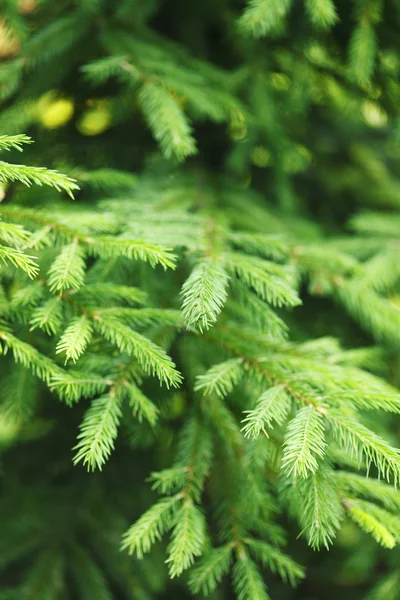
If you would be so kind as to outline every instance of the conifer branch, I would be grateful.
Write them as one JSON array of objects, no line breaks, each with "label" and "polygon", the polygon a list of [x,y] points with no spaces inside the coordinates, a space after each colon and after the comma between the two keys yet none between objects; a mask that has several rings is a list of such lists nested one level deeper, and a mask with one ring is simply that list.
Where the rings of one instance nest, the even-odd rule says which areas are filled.
[{"label": "conifer branch", "polygon": [[140,519],[128,529],[123,538],[122,549],[127,549],[130,554],[136,553],[137,558],[142,558],[144,554],[150,551],[153,544],[161,539],[166,530],[170,528],[173,516],[175,517],[177,509],[177,504],[181,498],[180,494],[161,499],[142,515]]},{"label": "conifer branch", "polygon": [[341,470],[339,470],[334,473],[335,480],[343,493],[343,497],[349,496],[349,494],[363,497],[380,502],[388,510],[396,512],[400,509],[400,492],[395,488],[383,482],[370,477],[366,478],[362,475]]},{"label": "conifer branch", "polygon": [[304,569],[288,556],[277,548],[264,541],[253,539],[245,539],[246,543],[252,553],[262,564],[267,566],[273,573],[277,572],[284,582],[288,582],[294,587],[299,580],[305,577]]},{"label": "conifer branch", "polygon": [[204,555],[204,557],[199,561],[191,572],[189,583],[191,590],[194,594],[202,593],[207,595],[214,591],[224,575],[228,572],[232,558],[232,554],[233,548],[231,544],[213,549]]},{"label": "conifer branch", "polygon": [[151,400],[145,396],[143,392],[137,386],[130,382],[124,382],[125,390],[125,394],[127,395],[129,403],[134,415],[140,423],[144,419],[148,421],[153,427],[156,423],[159,415],[159,411]]},{"label": "conifer branch", "polygon": [[20,340],[9,332],[10,331],[0,331],[0,340],[2,343],[1,353],[6,354],[10,348],[16,363],[20,363],[31,370],[38,378],[49,384],[53,376],[58,376],[60,369],[51,359],[37,351],[34,347],[27,343]]},{"label": "conifer branch", "polygon": [[76,239],[72,243],[64,247],[51,266],[48,273],[48,283],[50,291],[55,292],[61,292],[66,289],[78,290],[83,283],[85,272],[84,252]]},{"label": "conifer branch", "polygon": [[245,31],[252,34],[255,37],[261,37],[277,31],[281,29],[284,23],[285,18],[291,6],[291,0],[249,0],[245,11],[239,21],[240,27]]},{"label": "conifer branch", "polygon": [[161,85],[151,82],[147,82],[142,87],[139,94],[139,100],[147,122],[154,136],[159,143],[162,151],[166,158],[173,157],[180,161],[187,157],[196,153],[196,143],[192,135],[192,129],[188,119],[179,105],[166,88]]},{"label": "conifer branch", "polygon": [[238,600],[268,600],[269,596],[267,592],[265,584],[257,567],[248,555],[242,548],[238,552],[238,559],[233,568],[233,584]]},{"label": "conifer branch", "polygon": [[204,394],[209,395],[215,393],[221,398],[223,398],[229,394],[239,383],[243,373],[241,364],[243,360],[239,359],[232,359],[213,366],[205,374],[198,376],[195,386],[195,391],[203,390]]},{"label": "conifer branch", "polygon": [[188,468],[187,466],[180,465],[166,469],[159,472],[153,472],[149,478],[148,481],[153,483],[152,489],[157,491],[161,494],[171,494],[176,489],[183,489],[187,482]]},{"label": "conifer branch", "polygon": [[30,321],[31,331],[37,328],[42,329],[49,335],[56,333],[60,328],[63,321],[62,308],[62,303],[60,297],[52,297],[43,304],[34,310]]},{"label": "conifer branch", "polygon": [[298,518],[311,548],[318,549],[322,546],[329,548],[333,541],[344,517],[344,508],[340,497],[337,491],[331,470],[326,467],[320,467],[316,472],[305,478],[300,478],[293,482],[289,480],[284,492],[292,511]]},{"label": "conifer branch", "polygon": [[206,541],[205,526],[205,519],[201,512],[193,503],[190,497],[186,497],[181,507],[175,516],[176,524],[172,533],[171,541],[168,547],[168,557],[167,562],[169,569],[169,573],[171,578],[178,576],[193,564],[195,557],[201,556]]},{"label": "conifer branch", "polygon": [[116,256],[122,256],[133,259],[148,262],[153,267],[159,264],[165,269],[170,268],[175,269],[175,255],[172,254],[169,248],[165,248],[139,240],[133,240],[121,238],[115,238],[97,237],[95,238],[90,238],[86,240],[89,245],[88,250],[91,254],[104,258],[110,258]]},{"label": "conifer branch", "polygon": [[60,396],[64,400],[69,404],[77,402],[82,398],[90,398],[96,395],[103,393],[114,384],[113,380],[103,378],[95,374],[91,373],[87,374],[72,369],[67,371],[61,370],[51,376],[49,386],[52,391],[56,391]]},{"label": "conifer branch", "polygon": [[[216,7],[193,3],[196,40],[181,15],[182,2],[135,2],[135,15],[130,0],[73,2],[6,0],[0,20],[0,130],[0,150],[16,164],[0,163],[0,325],[0,351],[4,376],[0,386],[0,444],[6,467],[2,484],[0,558],[1,598],[110,600],[113,593],[131,600],[185,595],[185,570],[191,595],[225,596],[225,577],[230,573],[234,600],[268,600],[267,582],[273,595],[294,595],[269,577],[269,571],[294,586],[306,572],[290,557],[296,535],[296,555],[306,543],[315,550],[331,547],[346,517],[370,536],[369,549],[361,542],[348,547],[343,592],[350,581],[354,598],[396,600],[399,583],[394,548],[400,541],[400,451],[393,446],[400,409],[397,369],[400,340],[400,214],[397,147],[400,129],[398,75],[400,55],[394,41],[400,9],[378,0],[356,0],[353,13],[334,0],[245,0],[241,15],[234,0],[226,0]],[[119,452],[108,471],[90,476],[68,464],[60,434],[67,442],[83,410],[72,463],[101,471],[116,446]],[[142,516],[124,533],[120,554],[117,540],[129,517],[140,509]],[[166,566],[160,565],[156,543],[165,537]],[[33,161],[27,166],[12,158],[25,147]],[[333,573],[343,554],[341,539],[330,561]],[[152,552],[133,574],[129,553],[139,558]],[[19,131],[41,130],[36,145]],[[54,192],[72,194],[81,186],[79,204]],[[67,175],[38,166],[50,160]],[[360,327],[367,333],[367,347],[359,349]],[[322,582],[316,557],[311,577]],[[140,483],[146,477],[153,491],[144,494]],[[214,32],[230,43],[214,43]],[[76,71],[85,78],[71,82]]]},{"label": "conifer branch", "polygon": [[325,440],[323,418],[312,406],[306,406],[299,411],[296,416],[289,424],[286,432],[284,441],[282,465],[289,475],[307,477],[310,473],[314,473],[318,468],[318,460],[324,456],[326,443]]},{"label": "conifer branch", "polygon": [[37,267],[36,257],[28,255],[21,251],[7,246],[0,245],[0,258],[3,263],[10,262],[14,266],[26,272],[28,276],[32,279],[38,274],[39,270],[38,265]]},{"label": "conifer branch", "polygon": [[331,27],[335,24],[338,19],[338,16],[336,10],[335,5],[333,0],[306,0],[306,8],[310,18],[311,22],[318,28],[327,29]]},{"label": "conifer branch", "polygon": [[24,134],[12,135],[14,136],[4,135],[0,136],[0,150],[4,150],[8,151],[12,149],[15,149],[21,152],[23,151],[22,144],[30,144],[34,141],[32,139]]},{"label": "conifer branch", "polygon": [[157,376],[161,383],[165,383],[167,387],[177,387],[180,383],[182,378],[179,372],[175,369],[175,365],[168,355],[152,341],[141,334],[131,329],[116,319],[103,315],[94,320],[94,325],[107,340],[116,345],[121,352],[126,352],[135,357],[140,365],[146,373]]},{"label": "conifer branch", "polygon": [[244,255],[237,252],[235,253],[224,253],[224,260],[227,268],[232,274],[236,274],[243,283],[254,290],[261,298],[274,306],[295,306],[301,303],[294,286],[293,273],[288,268],[257,257]]},{"label": "conifer branch", "polygon": [[339,443],[343,446],[344,449],[359,460],[365,459],[368,470],[373,463],[381,474],[388,482],[392,481],[396,486],[400,477],[400,451],[392,446],[386,441],[357,421],[349,415],[344,415],[330,411],[326,416],[333,429],[334,434],[337,435]]},{"label": "conifer branch", "polygon": [[118,431],[118,427],[122,414],[121,409],[122,397],[115,387],[112,387],[107,395],[102,396],[93,400],[90,407],[85,414],[78,437],[78,444],[73,448],[77,451],[74,458],[74,464],[81,462],[90,470],[101,469],[114,448],[114,444]]},{"label": "conifer branch", "polygon": [[367,2],[365,2],[365,10],[362,15],[359,23],[352,35],[349,51],[349,67],[350,75],[354,81],[361,85],[367,85],[370,81],[374,69],[377,50],[377,45],[374,28],[371,22],[371,19],[368,13]]},{"label": "conifer branch", "polygon": [[384,547],[391,549],[396,545],[396,539],[388,529],[372,514],[366,510],[366,503],[345,500],[344,504],[350,517],[367,533],[371,534],[376,541]]},{"label": "conifer branch", "polygon": [[88,318],[83,315],[83,316],[73,319],[61,337],[56,348],[56,353],[65,353],[66,358],[66,362],[71,359],[75,363],[79,357],[85,350],[92,336],[92,324]]},{"label": "conifer branch", "polygon": [[189,277],[183,285],[181,294],[183,299],[182,306],[183,315],[187,324],[188,328],[198,328],[200,332],[209,329],[216,321],[227,299],[227,289],[229,278],[224,269],[223,265],[215,258],[208,258],[201,261],[196,265]]},{"label": "conifer branch", "polygon": [[73,191],[79,189],[74,179],[53,170],[49,170],[42,167],[32,167],[28,166],[11,164],[0,161],[0,183],[19,181],[28,187],[34,184],[41,186],[46,185],[54,188],[58,191],[66,191],[68,195],[73,198]]},{"label": "conifer branch", "polygon": [[285,391],[282,385],[278,385],[267,390],[260,396],[256,403],[256,407],[251,410],[243,411],[247,416],[242,420],[243,425],[242,430],[247,438],[255,439],[259,436],[261,432],[268,436],[267,428],[271,427],[272,423],[276,422],[279,425],[283,424],[287,417],[291,407],[291,398]]}]

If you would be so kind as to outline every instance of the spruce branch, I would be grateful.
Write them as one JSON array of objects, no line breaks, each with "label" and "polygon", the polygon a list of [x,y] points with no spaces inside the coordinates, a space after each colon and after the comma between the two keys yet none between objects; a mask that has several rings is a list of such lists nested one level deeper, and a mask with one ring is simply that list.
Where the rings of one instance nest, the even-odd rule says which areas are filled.
[{"label": "spruce branch", "polygon": [[91,398],[99,394],[103,394],[108,388],[114,384],[114,380],[106,379],[94,373],[83,373],[74,369],[66,371],[61,369],[56,373],[52,374],[50,379],[49,386],[52,391],[56,391],[63,400],[70,404],[77,402],[82,398]]},{"label": "spruce branch", "polygon": [[141,389],[131,382],[124,382],[125,389],[124,391],[128,399],[129,404],[132,409],[134,415],[140,423],[145,419],[153,427],[156,423],[159,415],[159,411],[152,401],[144,395]]},{"label": "spruce branch", "polygon": [[58,191],[66,191],[68,195],[73,198],[73,191],[79,189],[77,183],[73,179],[54,170],[49,170],[43,167],[35,167],[11,164],[0,161],[0,183],[19,181],[28,187],[34,184],[40,186],[46,185],[54,188]]},{"label": "spruce branch", "polygon": [[181,495],[177,494],[173,496],[161,499],[143,514],[138,521],[129,528],[124,535],[122,545],[122,549],[127,549],[131,555],[134,552],[139,560],[145,554],[149,552],[154,543],[160,540],[165,532],[172,526],[172,520],[175,516],[177,511],[177,504],[181,499]]},{"label": "spruce branch", "polygon": [[352,416],[345,414],[346,415],[331,411],[325,415],[328,422],[329,422],[338,441],[345,450],[360,461],[365,460],[368,470],[373,463],[380,474],[388,481],[397,484],[400,477],[400,451],[392,446],[385,440],[356,420]]},{"label": "spruce branch", "polygon": [[92,322],[85,315],[73,319],[61,337],[56,348],[56,353],[65,353],[65,361],[71,360],[75,363],[85,350],[91,338],[93,329]]},{"label": "spruce branch", "polygon": [[94,326],[107,340],[116,345],[121,352],[126,352],[130,355],[134,355],[139,364],[146,373],[157,376],[161,383],[165,383],[167,387],[178,387],[182,379],[180,373],[176,370],[175,365],[171,359],[162,349],[149,339],[120,322],[119,320],[109,316],[101,315],[94,320]]},{"label": "spruce branch", "polygon": [[170,249],[159,246],[140,240],[134,240],[122,238],[102,237],[101,236],[85,239],[88,244],[88,252],[93,255],[103,258],[108,258],[120,256],[142,261],[147,262],[153,267],[159,264],[165,269],[169,268],[174,269],[176,257],[171,253]]},{"label": "spruce branch", "polygon": [[168,556],[167,562],[169,569],[169,573],[171,578],[178,576],[193,564],[195,557],[201,556],[206,540],[206,532],[205,519],[200,509],[195,506],[190,497],[186,497],[175,516],[176,524],[173,530],[170,543],[167,550]]},{"label": "spruce branch", "polygon": [[51,292],[61,292],[66,289],[78,290],[83,283],[85,275],[85,262],[84,258],[85,254],[83,249],[75,238],[72,243],[64,247],[51,266],[48,272],[48,284]]},{"label": "spruce branch", "polygon": [[23,144],[29,144],[34,143],[32,139],[24,134],[19,134],[17,135],[4,135],[0,136],[0,150],[4,150],[8,151],[12,149],[15,149],[21,152],[23,151]]},{"label": "spruce branch", "polygon": [[233,570],[233,584],[238,600],[268,600],[269,596],[267,593],[266,587],[260,572],[256,565],[251,559],[244,549],[239,549],[238,554],[238,559],[235,564]]},{"label": "spruce branch", "polygon": [[184,318],[188,328],[198,328],[200,332],[209,329],[216,321],[228,297],[227,290],[229,278],[224,269],[223,265],[215,258],[208,258],[200,261],[195,267],[188,278],[183,285],[181,293],[182,297],[182,310]]},{"label": "spruce branch", "polygon": [[19,363],[28,368],[40,379],[49,384],[53,376],[57,376],[61,369],[48,357],[41,353],[29,344],[20,340],[8,331],[3,329],[0,333],[0,340],[2,343],[1,351],[4,355],[11,349],[15,362]]},{"label": "spruce branch", "polygon": [[205,554],[191,571],[189,582],[191,591],[195,594],[202,593],[207,595],[214,591],[224,575],[228,573],[232,559],[232,554],[233,548],[231,544],[213,549]]},{"label": "spruce branch", "polygon": [[367,16],[364,16],[352,34],[349,51],[349,73],[351,78],[361,86],[367,85],[370,81],[374,70],[377,51],[377,45],[374,28]]},{"label": "spruce branch", "polygon": [[11,247],[0,245],[0,260],[4,263],[10,262],[14,266],[26,272],[28,276],[32,279],[38,274],[39,270],[36,260],[37,260],[35,256],[31,256],[26,254],[22,251]]},{"label": "spruce branch", "polygon": [[345,514],[342,502],[335,485],[332,470],[326,466],[321,466],[316,472],[305,478],[299,478],[294,481],[288,479],[282,493],[288,502],[291,511],[298,519],[309,544],[314,549],[318,549],[324,546],[328,548],[332,543],[340,526]]},{"label": "spruce branch", "polygon": [[239,21],[239,25],[245,32],[249,33],[255,37],[262,37],[280,30],[285,22],[285,18],[291,6],[291,0],[249,0],[246,8]]},{"label": "spruce branch", "polygon": [[326,443],[325,441],[323,416],[311,406],[307,406],[300,409],[295,418],[290,421],[284,439],[282,466],[289,475],[307,477],[310,473],[314,473],[318,468],[318,460],[324,456]]},{"label": "spruce branch", "polygon": [[400,492],[395,488],[382,481],[351,472],[340,470],[334,472],[335,480],[342,493],[343,497],[351,495],[359,496],[379,502],[387,509],[394,512],[400,510]]},{"label": "spruce branch", "polygon": [[24,230],[20,225],[10,223],[0,222],[0,237],[5,244],[10,245],[23,250],[26,249],[28,243],[29,243],[31,235],[28,231]]},{"label": "spruce branch", "polygon": [[53,334],[58,332],[63,322],[63,308],[61,300],[59,297],[52,297],[43,304],[34,310],[30,322],[30,330],[32,331],[38,328],[42,329],[49,335]]},{"label": "spruce branch", "polygon": [[215,365],[208,370],[205,374],[198,376],[194,389],[198,391],[202,390],[204,395],[217,394],[221,399],[226,396],[238,385],[243,374],[242,363],[242,359],[232,359]]},{"label": "spruce branch", "polygon": [[259,436],[261,432],[268,436],[268,430],[275,421],[279,425],[283,424],[287,417],[291,407],[291,399],[282,385],[278,385],[267,390],[258,398],[255,408],[251,410],[243,411],[247,416],[242,420],[244,436],[248,438],[255,439]]},{"label": "spruce branch", "polygon": [[396,544],[396,539],[390,531],[381,521],[377,519],[375,515],[368,511],[367,504],[359,501],[351,501],[345,500],[344,504],[351,519],[355,522],[367,533],[371,534],[374,539],[385,548],[393,548]]},{"label": "spruce branch", "polygon": [[295,306],[301,303],[294,286],[293,272],[290,268],[256,257],[242,254],[238,252],[224,253],[223,257],[226,267],[233,275],[237,275],[242,282],[257,293],[261,299],[266,301],[274,306]]},{"label": "spruce branch", "polygon": [[121,410],[122,398],[121,394],[112,386],[109,393],[93,400],[90,407],[86,412],[82,423],[80,427],[80,432],[78,436],[78,442],[75,447],[76,453],[74,459],[74,464],[81,462],[90,470],[101,469],[112,452],[118,432],[118,427],[122,414]]},{"label": "spruce branch", "polygon": [[304,579],[305,575],[304,569],[288,556],[279,549],[264,541],[253,539],[246,539],[246,544],[255,558],[270,569],[274,573],[278,573],[284,582],[288,582],[294,587],[299,580]]},{"label": "spruce branch", "polygon": [[334,2],[333,0],[306,0],[306,8],[311,21],[317,28],[326,29],[330,28],[337,22],[338,18]]},{"label": "spruce branch", "polygon": [[166,158],[175,158],[180,161],[187,157],[196,153],[196,143],[192,135],[192,129],[188,119],[176,100],[165,87],[157,83],[147,82],[141,88],[139,95],[139,100],[146,120],[154,136],[159,143],[162,151]]},{"label": "spruce branch", "polygon": [[161,495],[170,494],[176,489],[182,490],[187,482],[188,471],[188,467],[181,465],[165,469],[159,472],[153,472],[149,478],[148,481],[153,483],[152,489],[158,491]]}]

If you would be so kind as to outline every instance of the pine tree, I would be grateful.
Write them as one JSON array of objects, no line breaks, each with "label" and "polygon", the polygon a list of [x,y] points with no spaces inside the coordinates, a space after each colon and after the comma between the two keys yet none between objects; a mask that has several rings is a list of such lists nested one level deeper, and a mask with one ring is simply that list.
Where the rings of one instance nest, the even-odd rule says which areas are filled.
[{"label": "pine tree", "polygon": [[168,597],[249,600],[342,597],[394,600],[399,599],[400,455],[398,438],[400,337],[399,196],[400,8],[396,0],[264,0],[201,2],[118,0],[4,0],[0,22],[0,174],[0,340],[2,375],[0,390],[1,498],[0,599],[53,600],[149,600]]}]

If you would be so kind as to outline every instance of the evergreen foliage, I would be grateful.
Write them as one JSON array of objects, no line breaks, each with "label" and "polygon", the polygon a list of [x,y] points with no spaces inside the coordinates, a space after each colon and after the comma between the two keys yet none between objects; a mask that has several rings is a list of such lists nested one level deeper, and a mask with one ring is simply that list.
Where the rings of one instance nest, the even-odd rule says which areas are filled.
[{"label": "evergreen foliage", "polygon": [[394,600],[399,597],[400,452],[398,448],[400,315],[399,51],[400,9],[395,0],[264,0],[201,2],[114,0],[5,0],[0,21],[0,153],[0,261],[0,434],[2,493],[0,500],[0,598],[42,600],[148,600],[171,597],[252,600],[334,597]]}]

